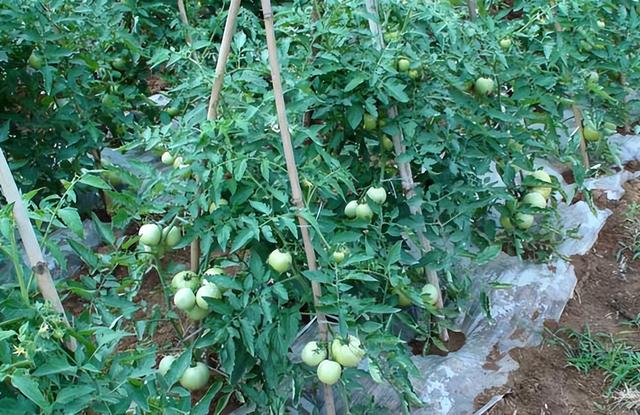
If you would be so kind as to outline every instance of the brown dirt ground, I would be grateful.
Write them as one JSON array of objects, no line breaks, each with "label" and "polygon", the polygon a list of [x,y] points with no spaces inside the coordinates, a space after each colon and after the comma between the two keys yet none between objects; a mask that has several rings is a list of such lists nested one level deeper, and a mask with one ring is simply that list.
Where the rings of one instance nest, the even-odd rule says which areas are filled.
[{"label": "brown dirt ground", "polygon": [[[571,258],[578,280],[574,296],[569,302],[559,323],[551,323],[547,325],[550,332],[556,332],[559,327],[582,331],[587,325],[593,333],[600,332],[608,333],[625,340],[630,344],[640,348],[640,332],[622,324],[640,314],[640,260],[633,261],[629,250],[621,254],[622,243],[629,240],[632,230],[625,220],[625,214],[632,203],[640,203],[640,180],[625,184],[626,192],[624,198],[617,202],[606,201],[603,195],[594,194],[595,203],[600,207],[609,207],[614,213],[608,220],[595,245],[587,255]],[[521,367],[511,374],[507,385],[486,391],[476,399],[476,408],[480,408],[495,395],[506,393],[505,397],[487,413],[493,415],[553,415],[628,414],[620,409],[614,409],[603,395],[607,387],[607,379],[603,373],[595,371],[584,374],[567,365],[564,348],[546,341],[539,347],[513,350],[512,355]]]}]

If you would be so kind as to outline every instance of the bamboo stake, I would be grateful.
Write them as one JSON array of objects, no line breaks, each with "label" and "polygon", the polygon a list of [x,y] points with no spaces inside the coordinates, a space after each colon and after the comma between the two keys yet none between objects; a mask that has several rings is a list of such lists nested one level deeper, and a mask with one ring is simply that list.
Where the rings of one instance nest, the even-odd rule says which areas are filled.
[{"label": "bamboo stake", "polygon": [[[53,309],[61,314],[65,324],[70,328],[70,324],[66,316],[65,312],[41,249],[38,243],[35,232],[30,222],[27,210],[3,152],[0,148],[0,187],[4,196],[8,203],[14,203],[13,212],[16,224],[31,267],[36,277],[37,283],[43,298],[51,303]],[[75,351],[77,346],[75,339],[72,337],[64,342],[69,350]]]},{"label": "bamboo stake", "polygon": [[472,21],[476,20],[477,16],[477,4],[476,0],[469,0],[467,1],[469,12],[469,17],[471,21]]},{"label": "bamboo stake", "polygon": [[[210,122],[217,118],[217,109],[219,98],[223,83],[226,65],[229,56],[231,43],[235,30],[235,24],[241,2],[241,0],[232,0],[229,9],[220,50],[216,67],[214,83],[212,87],[209,103],[207,117]],[[201,254],[200,249],[200,238],[197,237],[192,241],[190,250],[191,272],[197,272],[199,268],[199,263]]]},{"label": "bamboo stake", "polygon": [[178,6],[180,19],[185,26],[186,30],[185,36],[187,44],[191,45],[192,41],[190,34],[188,30],[189,28],[189,24],[184,3],[184,0],[177,0],[177,4]]},{"label": "bamboo stake", "polygon": [[[261,0],[271,72],[272,81],[280,131],[287,169],[292,190],[293,203],[300,210],[305,209],[290,135],[278,60],[272,10],[270,0]],[[298,214],[298,219],[309,270],[313,271],[317,269],[315,252],[311,240],[307,224],[302,216]],[[335,405],[332,387],[323,383],[326,415],[335,415]],[[316,310],[320,337],[323,342],[328,342],[328,331],[326,317],[324,313]],[[318,307],[321,294],[321,288],[318,282],[312,280],[312,288],[314,303]]]},{"label": "bamboo stake", "polygon": [[217,107],[224,78],[226,65],[229,57],[231,42],[235,32],[235,24],[241,2],[241,0],[231,0],[231,1],[225,26],[218,59],[216,67],[214,83],[212,87],[208,110],[207,119],[211,121],[217,119]]},{"label": "bamboo stake", "polygon": [[[409,200],[415,196],[415,183],[413,179],[412,169],[409,163],[397,161],[398,169],[401,179],[403,191],[406,199]],[[443,298],[437,273],[427,267],[427,278],[428,282],[436,287],[438,292],[438,298],[436,304],[436,308],[443,309]],[[384,49],[384,40],[380,26],[377,21],[369,19],[369,25],[372,33],[376,40],[377,46],[380,50]],[[393,136],[392,139],[396,156],[396,160],[400,159],[401,155],[406,151],[404,143],[402,129],[398,134]],[[426,229],[423,227],[416,230],[416,234],[422,246],[424,253],[429,253],[432,249],[430,242],[425,234]],[[379,16],[375,0],[365,0],[367,11],[374,16]],[[423,217],[422,208],[419,206],[409,203],[409,209],[412,215]],[[397,106],[393,105],[388,111],[388,115],[391,120],[398,116]],[[442,328],[440,334],[441,339],[446,342],[449,338],[447,328]]]},{"label": "bamboo stake", "polygon": [[[584,137],[583,124],[583,118],[581,110],[577,104],[573,104],[571,108],[575,119],[578,130],[580,134],[580,150],[582,157],[585,169],[589,170],[590,166],[589,158],[586,147],[586,142]],[[557,17],[555,11],[555,0],[549,0],[549,3],[553,10],[552,11],[555,19],[554,25],[555,29],[559,37],[563,30],[560,24],[557,20]],[[573,100],[573,96],[569,97]]]}]

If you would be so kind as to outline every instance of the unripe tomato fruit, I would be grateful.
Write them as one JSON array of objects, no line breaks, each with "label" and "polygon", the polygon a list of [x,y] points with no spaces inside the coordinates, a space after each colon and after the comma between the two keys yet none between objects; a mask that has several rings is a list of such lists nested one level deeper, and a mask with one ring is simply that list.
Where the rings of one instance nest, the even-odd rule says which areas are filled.
[{"label": "unripe tomato fruit", "polygon": [[162,238],[162,230],[159,225],[153,224],[145,224],[140,227],[138,234],[140,237],[139,241],[143,244],[149,246],[157,246],[160,242]]},{"label": "unripe tomato fruit", "polygon": [[488,95],[492,93],[494,88],[494,82],[492,79],[488,78],[481,77],[476,80],[476,81],[474,85],[474,88],[476,92],[480,95]]},{"label": "unripe tomato fruit", "polygon": [[267,262],[273,269],[279,273],[287,272],[290,268],[292,263],[292,258],[290,253],[286,252],[282,252],[277,249],[270,253]]},{"label": "unripe tomato fruit", "polygon": [[222,275],[224,274],[224,270],[221,268],[217,266],[214,266],[214,267],[207,269],[204,273],[204,275],[208,275],[213,276],[218,275]]},{"label": "unripe tomato fruit", "polygon": [[334,260],[337,264],[339,264],[343,262],[346,256],[345,252],[343,251],[334,251],[332,255]]},{"label": "unripe tomato fruit", "polygon": [[410,60],[409,60],[405,58],[400,58],[397,63],[398,66],[398,70],[401,72],[407,72],[409,69],[411,64]]},{"label": "unripe tomato fruit", "polygon": [[547,203],[545,197],[541,194],[537,192],[530,192],[524,196],[522,200],[522,204],[541,209],[546,207]]},{"label": "unripe tomato fruit", "polygon": [[355,214],[358,219],[366,220],[369,221],[371,220],[373,216],[373,212],[371,209],[368,204],[364,203],[365,204],[358,204],[358,205],[355,210]]},{"label": "unripe tomato fruit", "polygon": [[199,321],[205,318],[209,313],[208,309],[204,309],[196,305],[191,309],[187,311],[186,312],[187,316],[192,320],[195,321]]},{"label": "unripe tomato fruit", "polygon": [[597,130],[588,126],[583,128],[583,134],[584,138],[586,141],[595,142],[599,141],[601,137],[601,133]]},{"label": "unripe tomato fruit", "polygon": [[197,289],[200,284],[200,280],[198,276],[194,273],[190,271],[181,271],[176,274],[172,279],[171,286],[176,291],[182,288],[188,288],[192,290]]},{"label": "unripe tomato fruit", "polygon": [[177,107],[172,106],[167,108],[166,111],[169,116],[174,117],[176,116],[180,113],[180,109]]},{"label": "unripe tomato fruit", "polygon": [[325,349],[319,346],[317,342],[311,341],[306,344],[303,348],[301,352],[301,359],[306,365],[314,367],[320,364],[327,357],[327,353]]},{"label": "unripe tomato fruit", "polygon": [[598,28],[603,29],[606,27],[606,23],[602,20],[598,20],[597,23]]},{"label": "unripe tomato fruit", "polygon": [[507,214],[501,214],[500,219],[500,223],[505,230],[511,230],[514,228],[510,218]]},{"label": "unripe tomato fruit", "polygon": [[228,201],[225,199],[221,198],[218,205],[214,202],[211,203],[209,207],[209,212],[210,214],[214,212],[217,208],[223,205],[228,205]]},{"label": "unripe tomato fruit", "polygon": [[120,70],[125,70],[127,67],[127,61],[123,58],[119,57],[115,59],[114,59],[112,63],[112,66],[116,69],[122,71]]},{"label": "unripe tomato fruit", "polygon": [[172,226],[170,227],[168,226],[163,229],[162,234],[162,238],[164,242],[167,247],[173,247],[177,245],[181,240],[182,236],[181,228],[176,226]]},{"label": "unripe tomato fruit", "polygon": [[436,304],[440,295],[437,288],[432,284],[429,283],[424,285],[421,291],[421,297],[423,301],[427,304],[434,305]]},{"label": "unripe tomato fruit", "polygon": [[324,383],[328,385],[332,385],[338,382],[342,373],[342,369],[339,363],[329,360],[324,360],[319,363],[317,370],[317,375],[319,380]]},{"label": "unripe tomato fruit", "polygon": [[534,216],[529,214],[520,213],[516,213],[515,218],[516,225],[519,229],[526,230],[528,229],[533,225],[534,221]]},{"label": "unripe tomato fruit", "polygon": [[509,38],[503,38],[505,39],[501,39],[499,43],[501,48],[504,50],[506,50],[510,48],[512,44],[512,40]]},{"label": "unripe tomato fruit", "polygon": [[377,124],[378,122],[377,117],[374,116],[367,113],[363,115],[363,125],[365,130],[374,130],[377,128]]},{"label": "unripe tomato fruit", "polygon": [[210,373],[209,369],[203,362],[199,362],[194,366],[186,369],[184,373],[181,377],[179,381],[182,386],[187,389],[191,391],[195,391],[200,389],[204,387],[207,383],[209,379]]},{"label": "unripe tomato fruit", "polygon": [[403,307],[407,307],[411,305],[412,305],[412,301],[410,297],[405,293],[404,289],[400,287],[397,287],[393,290],[397,296],[398,304],[399,306]]},{"label": "unripe tomato fruit", "polygon": [[344,214],[349,218],[355,218],[356,216],[356,209],[359,203],[355,200],[351,200],[353,201],[348,202],[346,206],[345,205]]},{"label": "unripe tomato fruit", "polygon": [[386,201],[387,195],[386,190],[382,187],[372,187],[367,190],[366,195],[373,201],[378,204],[382,204]]},{"label": "unripe tomato fruit", "polygon": [[168,371],[169,371],[171,366],[176,359],[177,359],[175,356],[171,355],[167,355],[162,358],[158,365],[158,371],[161,375],[165,376]]},{"label": "unripe tomato fruit", "polygon": [[383,149],[387,151],[391,151],[394,149],[394,145],[392,140],[387,136],[384,136],[382,139],[382,143]]},{"label": "unripe tomato fruit", "polygon": [[410,71],[409,69],[408,75],[411,80],[418,80],[421,76],[420,71],[416,69],[411,69]]},{"label": "unripe tomato fruit", "polygon": [[215,283],[209,283],[199,288],[197,292],[195,297],[197,306],[203,309],[208,309],[208,304],[205,298],[222,299],[222,294],[220,290]]},{"label": "unripe tomato fruit", "polygon": [[174,303],[177,308],[183,311],[187,311],[192,309],[196,303],[196,297],[192,290],[189,288],[184,287],[179,289],[175,294],[173,300]]},{"label": "unripe tomato fruit", "polygon": [[28,59],[28,63],[32,68],[37,69],[41,69],[44,63],[44,61],[42,57],[38,54],[36,52],[32,52]]},{"label": "unripe tomato fruit", "polygon": [[587,82],[591,84],[597,84],[599,81],[599,75],[597,72],[593,71],[591,71],[588,76],[587,78]]},{"label": "unripe tomato fruit", "polygon": [[174,162],[174,158],[170,152],[167,151],[163,153],[161,157],[161,162],[166,165],[172,165]]},{"label": "unripe tomato fruit", "polygon": [[[552,183],[550,176],[546,172],[542,170],[537,170],[531,175],[538,180],[544,182],[548,183]],[[531,189],[533,190],[531,191],[539,193],[546,199],[549,197],[552,191],[552,188],[547,186],[537,186]]]},{"label": "unripe tomato fruit", "polygon": [[364,350],[361,346],[360,340],[356,336],[349,335],[346,341],[337,338],[332,341],[331,346],[331,354],[333,359],[345,367],[356,367],[362,359],[365,354]]}]

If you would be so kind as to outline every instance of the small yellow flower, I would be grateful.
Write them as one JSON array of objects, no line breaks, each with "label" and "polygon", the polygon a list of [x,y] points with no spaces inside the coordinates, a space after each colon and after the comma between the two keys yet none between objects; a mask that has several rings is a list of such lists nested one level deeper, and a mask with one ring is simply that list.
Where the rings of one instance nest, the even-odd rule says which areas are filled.
[{"label": "small yellow flower", "polygon": [[14,353],[16,356],[20,356],[22,355],[26,357],[27,355],[27,353],[26,349],[21,346],[15,346],[14,344]]}]

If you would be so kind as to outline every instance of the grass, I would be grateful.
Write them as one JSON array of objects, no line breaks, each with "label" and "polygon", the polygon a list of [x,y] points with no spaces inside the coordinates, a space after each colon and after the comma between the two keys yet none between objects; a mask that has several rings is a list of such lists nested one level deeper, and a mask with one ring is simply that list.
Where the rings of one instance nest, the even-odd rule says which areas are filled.
[{"label": "grass", "polygon": [[[582,332],[566,329],[554,334],[552,342],[558,344],[563,347],[569,365],[579,371],[584,373],[595,370],[600,370],[605,374],[608,387],[604,394],[610,398],[633,397],[635,404],[640,404],[640,400],[635,400],[640,394],[640,349],[622,340],[605,333],[592,333],[588,327]],[[635,320],[632,325],[638,324]]]},{"label": "grass", "polygon": [[620,248],[617,253],[617,260],[619,263],[623,255],[628,251],[631,255],[631,259],[632,261],[640,258],[640,204],[636,203],[629,204],[628,210],[624,214],[625,218],[625,222],[624,226],[627,231],[625,237],[619,242]]}]

